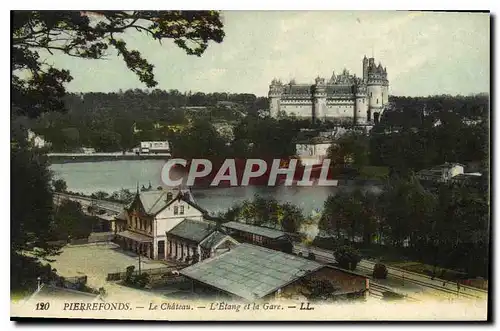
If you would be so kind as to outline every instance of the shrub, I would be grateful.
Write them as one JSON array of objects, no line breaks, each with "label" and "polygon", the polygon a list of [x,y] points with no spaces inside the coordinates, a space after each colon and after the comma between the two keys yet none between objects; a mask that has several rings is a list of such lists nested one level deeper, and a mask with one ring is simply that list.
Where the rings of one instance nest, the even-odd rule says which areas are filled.
[{"label": "shrub", "polygon": [[384,264],[378,263],[376,264],[375,264],[373,272],[373,278],[380,279],[386,279],[387,277],[388,272],[387,268]]},{"label": "shrub", "polygon": [[357,250],[350,246],[341,246],[334,252],[334,256],[336,260],[338,265],[342,268],[350,270],[355,270],[358,264],[361,260],[361,255]]},{"label": "shrub", "polygon": [[131,265],[133,266],[129,266],[126,268],[126,272],[125,281],[127,283],[131,283],[132,281],[132,276],[135,269],[135,266]]},{"label": "shrub", "polygon": [[149,283],[150,279],[149,275],[147,273],[143,273],[135,277],[134,278],[134,282],[133,280],[134,285],[139,286],[137,287],[143,288]]}]

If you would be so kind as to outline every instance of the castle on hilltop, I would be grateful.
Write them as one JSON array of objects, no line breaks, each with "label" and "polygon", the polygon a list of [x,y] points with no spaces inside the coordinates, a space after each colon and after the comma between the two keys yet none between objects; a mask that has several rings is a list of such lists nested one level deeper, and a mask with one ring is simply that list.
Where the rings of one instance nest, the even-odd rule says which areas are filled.
[{"label": "castle on hilltop", "polygon": [[287,85],[274,78],[269,88],[269,108],[271,117],[277,117],[281,114],[292,115],[301,118],[311,118],[315,120],[336,120],[358,124],[371,124],[378,121],[388,103],[388,93],[389,83],[386,68],[380,64],[376,65],[374,57],[369,59],[365,56],[363,60],[363,77],[359,78],[351,74],[345,68],[342,73],[338,75],[333,74],[327,83],[324,78],[317,77],[314,84],[298,84],[292,79]]}]

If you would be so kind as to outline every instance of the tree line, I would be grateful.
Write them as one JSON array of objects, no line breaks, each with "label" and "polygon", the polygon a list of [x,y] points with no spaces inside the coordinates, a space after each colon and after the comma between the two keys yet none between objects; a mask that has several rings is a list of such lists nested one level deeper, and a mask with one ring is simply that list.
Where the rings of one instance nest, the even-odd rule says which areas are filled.
[{"label": "tree line", "polygon": [[189,123],[192,119],[203,118],[208,121],[237,121],[248,114],[257,113],[257,110],[267,108],[267,98],[259,98],[252,94],[205,93],[181,93],[176,90],[165,91],[157,89],[150,91],[136,89],[117,93],[92,93],[68,94],[63,98],[64,104],[68,111],[64,113],[57,112],[47,113],[32,121],[32,129],[51,143],[51,150],[59,152],[70,152],[82,147],[92,147],[99,151],[116,151],[129,150],[139,145],[141,141],[166,140],[172,131],[176,131],[175,126],[183,126]]},{"label": "tree line", "polygon": [[490,228],[488,195],[480,189],[445,184],[429,189],[424,188],[414,177],[405,179],[391,180],[386,183],[381,193],[357,189],[353,192],[341,191],[337,194],[331,196],[325,201],[322,216],[319,223],[319,228],[323,236],[331,237],[330,244],[334,247],[345,244],[367,248],[375,246],[398,252],[399,258],[406,257],[436,266],[450,268],[461,271],[472,277],[479,276],[486,277],[488,273]]},{"label": "tree line", "polygon": [[246,200],[233,206],[227,211],[220,216],[225,221],[235,221],[242,222],[258,226],[262,226],[277,229],[285,232],[294,233],[298,232],[305,219],[300,208],[288,202],[283,203],[279,203],[276,199],[272,198],[255,195],[253,200]]}]

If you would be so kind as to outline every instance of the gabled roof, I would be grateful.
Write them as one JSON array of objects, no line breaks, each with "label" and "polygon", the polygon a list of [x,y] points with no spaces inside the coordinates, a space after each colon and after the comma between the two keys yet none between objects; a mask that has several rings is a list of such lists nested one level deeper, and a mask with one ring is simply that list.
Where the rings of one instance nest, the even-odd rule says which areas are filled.
[{"label": "gabled roof", "polygon": [[[206,210],[194,202],[194,198],[191,192],[187,190],[159,190],[143,191],[137,194],[133,202],[127,206],[128,210],[138,198],[146,214],[151,215],[156,215],[172,204],[175,201],[179,201],[181,200],[187,203],[194,208],[205,214],[209,213]],[[169,200],[169,194],[173,197]]]},{"label": "gabled roof", "polygon": [[227,252],[180,270],[180,274],[187,277],[250,301],[264,297],[306,275],[323,267],[320,263],[296,256],[258,246],[247,244],[240,244]]},{"label": "gabled roof", "polygon": [[154,190],[152,191],[144,191],[139,193],[139,198],[144,210],[147,214],[151,214],[153,215],[157,214],[160,210],[164,208],[166,204],[170,202],[167,198],[168,194],[172,194],[172,200],[174,197],[174,192],[170,191],[160,190]]},{"label": "gabled roof", "polygon": [[180,223],[178,224],[169,231],[168,230],[167,235],[173,235],[177,237],[185,239],[198,243],[202,242],[205,238],[209,236],[215,229],[214,225],[208,222],[200,221],[189,219],[185,219]]},{"label": "gabled roof", "polygon": [[115,219],[121,220],[125,220],[125,221],[127,220],[126,215],[126,214],[125,210],[122,210],[119,214],[115,216]]},{"label": "gabled roof", "polygon": [[216,231],[213,232],[200,243],[201,248],[210,249],[218,244],[229,236],[226,234],[216,230]]}]

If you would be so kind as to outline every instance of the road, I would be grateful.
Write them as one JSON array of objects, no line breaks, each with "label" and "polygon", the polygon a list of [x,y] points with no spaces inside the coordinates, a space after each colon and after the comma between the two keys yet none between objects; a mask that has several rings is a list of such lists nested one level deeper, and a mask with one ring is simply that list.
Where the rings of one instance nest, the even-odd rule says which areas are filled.
[{"label": "road", "polygon": [[[413,299],[426,299],[430,298],[450,300],[461,299],[487,299],[487,291],[468,286],[462,285],[458,288],[456,284],[437,278],[432,279],[426,275],[411,272],[401,269],[387,266],[388,274],[387,279],[382,279],[372,280],[371,283],[378,289],[390,290]],[[314,253],[317,261],[325,263],[335,263],[335,259],[333,255],[333,251],[323,249],[316,247],[307,247],[299,243],[294,243],[294,253],[298,254],[300,252],[305,258],[310,252]],[[364,259],[359,262],[355,272],[369,276],[371,278],[375,262]]]},{"label": "road", "polygon": [[79,202],[83,207],[93,206],[99,209],[104,209],[106,212],[118,214],[124,209],[125,205],[121,203],[95,199],[88,197],[77,196],[64,193],[54,193],[54,199],[55,203],[59,203],[65,199]]}]

